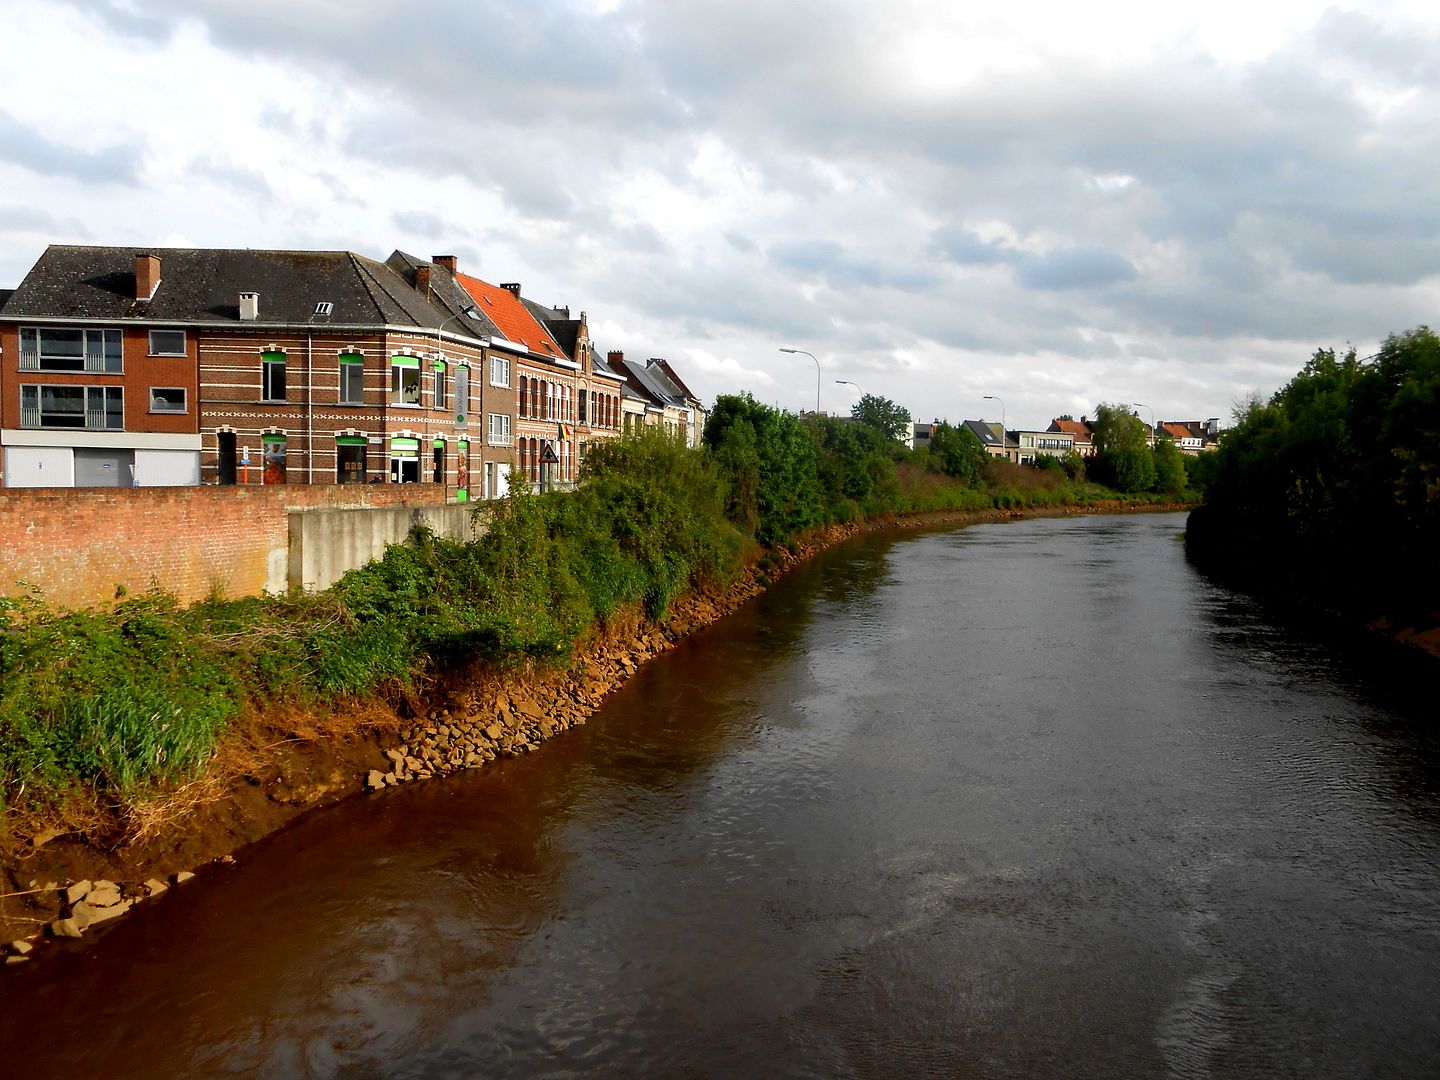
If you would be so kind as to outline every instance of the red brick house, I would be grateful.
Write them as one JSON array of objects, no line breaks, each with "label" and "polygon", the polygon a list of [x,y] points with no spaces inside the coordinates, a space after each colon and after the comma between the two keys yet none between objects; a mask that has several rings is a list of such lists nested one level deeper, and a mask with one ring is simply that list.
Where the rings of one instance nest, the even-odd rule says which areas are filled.
[{"label": "red brick house", "polygon": [[420,482],[442,484],[459,500],[501,494],[510,447],[476,447],[486,429],[476,423],[486,412],[486,342],[499,331],[453,282],[453,259],[443,257],[416,267],[409,278],[387,265],[353,253],[51,246],[0,311],[0,440],[5,454],[7,484],[58,486],[110,483],[238,484]]},{"label": "red brick house", "polygon": [[0,472],[7,487],[182,485],[200,482],[196,326],[178,309],[159,298],[163,260],[148,250],[51,246],[0,308]]},{"label": "red brick house", "polygon": [[496,285],[459,273],[455,279],[498,330],[488,343],[491,356],[508,362],[514,387],[514,458],[516,473],[533,484],[566,486],[574,482],[578,469],[578,441],[577,412],[580,365],[567,355],[540,320],[536,319],[520,298],[520,284],[511,283]]}]

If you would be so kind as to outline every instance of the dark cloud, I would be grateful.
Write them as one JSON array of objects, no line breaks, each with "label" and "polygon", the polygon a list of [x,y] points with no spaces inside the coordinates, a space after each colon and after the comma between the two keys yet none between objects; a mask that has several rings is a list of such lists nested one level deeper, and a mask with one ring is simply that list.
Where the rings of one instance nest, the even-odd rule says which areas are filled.
[{"label": "dark cloud", "polygon": [[1026,257],[1019,263],[1016,274],[1018,282],[1026,288],[1048,290],[1098,289],[1133,280],[1140,275],[1128,260],[1112,252],[1099,249],[1075,248],[1052,252],[1046,255]]},{"label": "dark cloud", "polygon": [[37,130],[22,123],[0,108],[0,162],[19,166],[42,175],[63,177],[86,182],[109,183],[134,186],[138,183],[143,155],[138,147],[112,146],[97,150],[81,150],[55,142]]},{"label": "dark cloud", "polygon": [[972,230],[962,226],[946,225],[937,229],[931,234],[930,249],[940,256],[952,262],[963,265],[991,265],[1016,261],[1019,254],[994,241],[984,241]]}]

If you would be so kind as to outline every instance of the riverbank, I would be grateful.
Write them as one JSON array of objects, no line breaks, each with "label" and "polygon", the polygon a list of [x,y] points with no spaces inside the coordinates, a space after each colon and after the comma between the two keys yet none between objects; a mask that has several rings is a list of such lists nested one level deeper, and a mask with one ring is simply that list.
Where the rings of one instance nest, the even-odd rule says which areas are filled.
[{"label": "riverbank", "polygon": [[680,597],[661,623],[648,623],[635,610],[613,620],[562,669],[529,663],[498,671],[478,665],[445,673],[410,699],[394,704],[371,699],[350,701],[326,714],[292,712],[251,715],[227,734],[202,778],[164,791],[120,817],[102,804],[69,806],[66,818],[12,831],[0,881],[0,942],[10,942],[8,962],[26,963],[52,938],[87,934],[195,872],[230,864],[245,845],[277,831],[312,809],[358,794],[532,752],[544,741],[586,721],[609,694],[647,661],[690,633],[723,617],[818,551],[866,531],[961,525],[1027,517],[1178,510],[1188,506],[1117,501],[1084,506],[1017,510],[945,511],[830,526],[762,554],[725,590]]}]

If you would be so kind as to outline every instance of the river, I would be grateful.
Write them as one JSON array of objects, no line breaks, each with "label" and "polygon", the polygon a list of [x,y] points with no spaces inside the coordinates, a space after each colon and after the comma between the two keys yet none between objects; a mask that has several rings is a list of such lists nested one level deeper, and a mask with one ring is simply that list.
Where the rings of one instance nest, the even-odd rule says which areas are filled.
[{"label": "river", "polygon": [[1434,732],[1433,669],[1278,615],[1199,576],[1183,558],[1183,514],[1043,519],[861,539],[824,553],[738,612],[647,665],[590,720],[529,756],[321,810],[91,938],[0,978],[0,1061],[17,1076],[514,1077],[550,1076],[983,1077],[1420,1077],[1440,1074],[1440,744]]}]

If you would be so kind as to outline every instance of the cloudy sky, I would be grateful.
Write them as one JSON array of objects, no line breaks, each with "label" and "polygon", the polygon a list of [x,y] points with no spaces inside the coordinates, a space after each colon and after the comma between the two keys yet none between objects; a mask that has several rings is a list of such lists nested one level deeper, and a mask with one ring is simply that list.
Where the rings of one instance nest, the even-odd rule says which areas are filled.
[{"label": "cloudy sky", "polygon": [[1440,320],[1440,9],[1430,0],[1124,3],[778,0],[447,0],[404,4],[363,0],[3,0],[8,48],[0,73],[0,287],[15,286],[48,243],[346,249],[383,259],[396,247],[424,256],[453,252],[464,270],[491,281],[521,281],[527,297],[586,311],[599,347],[671,359],[702,398],[743,389],[792,411],[815,406],[846,412],[862,390],[894,398],[919,418],[1000,418],[1028,428],[1105,401],[1145,403],[1158,419],[1226,418],[1237,400],[1281,386],[1319,346],[1374,348],[1386,334]]}]

